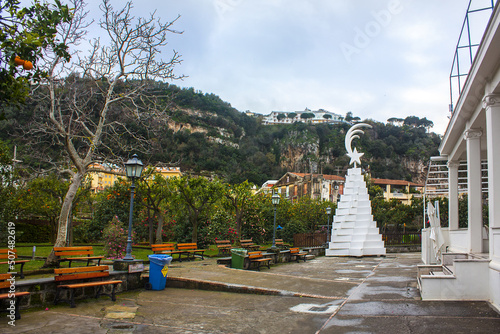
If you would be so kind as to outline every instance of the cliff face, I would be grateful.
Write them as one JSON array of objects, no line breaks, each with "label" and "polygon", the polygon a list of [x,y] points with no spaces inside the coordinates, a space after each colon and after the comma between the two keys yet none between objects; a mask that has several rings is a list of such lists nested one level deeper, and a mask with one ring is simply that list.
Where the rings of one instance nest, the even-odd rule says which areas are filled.
[{"label": "cliff face", "polygon": [[317,159],[320,155],[320,151],[319,138],[307,131],[289,131],[286,135],[280,142],[279,144],[281,156],[280,167],[290,171],[301,172],[310,172],[312,167],[313,172],[317,172]]},{"label": "cliff face", "polygon": [[406,169],[408,169],[412,176],[412,178],[413,182],[418,183],[424,184],[427,176],[428,161],[416,160],[405,157],[402,157],[402,166]]}]

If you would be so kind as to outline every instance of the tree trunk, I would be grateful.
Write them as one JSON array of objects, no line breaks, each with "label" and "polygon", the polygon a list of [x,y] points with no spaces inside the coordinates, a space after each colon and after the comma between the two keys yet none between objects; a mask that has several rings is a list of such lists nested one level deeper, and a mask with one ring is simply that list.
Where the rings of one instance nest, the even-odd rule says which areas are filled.
[{"label": "tree trunk", "polygon": [[153,221],[150,216],[151,215],[151,211],[149,207],[147,209],[147,213],[148,231],[148,240],[150,245],[154,243],[154,239],[155,235],[154,234],[154,230]]},{"label": "tree trunk", "polygon": [[236,222],[236,229],[238,238],[241,239],[242,220],[242,216],[243,210],[236,210],[235,218]]},{"label": "tree trunk", "polygon": [[[58,223],[58,229],[57,238],[54,247],[62,247],[66,246],[69,217],[71,213],[72,203],[81,184],[84,174],[80,172],[74,174],[71,183],[64,199]],[[55,255],[53,249],[42,267],[53,267],[57,266],[57,259]]]},{"label": "tree trunk", "polygon": [[157,244],[161,244],[162,242],[162,235],[164,219],[162,214],[159,212],[155,212],[155,213],[158,218],[158,224],[156,232],[156,242]]},{"label": "tree trunk", "polygon": [[195,211],[191,217],[192,229],[192,243],[197,243],[198,227],[198,213],[196,212]]}]

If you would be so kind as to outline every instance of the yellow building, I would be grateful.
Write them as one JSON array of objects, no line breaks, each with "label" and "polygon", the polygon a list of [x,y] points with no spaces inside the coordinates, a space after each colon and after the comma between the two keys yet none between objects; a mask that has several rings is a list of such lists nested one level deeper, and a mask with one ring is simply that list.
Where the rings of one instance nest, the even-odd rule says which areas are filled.
[{"label": "yellow building", "polygon": [[[88,176],[91,182],[91,192],[98,192],[103,190],[106,188],[111,186],[120,178],[126,179],[125,170],[115,165],[107,164],[94,163],[94,164],[89,165]],[[160,174],[165,178],[177,177],[181,177],[182,175],[180,167],[155,167],[155,171]]]},{"label": "yellow building", "polygon": [[123,169],[119,168],[115,165],[95,163],[89,165],[88,174],[87,174],[91,182],[91,192],[98,192],[103,190],[108,187],[112,186],[118,179],[119,177],[124,178],[126,177]]},{"label": "yellow building", "polygon": [[160,173],[164,178],[181,177],[182,175],[180,168],[181,167],[156,167],[155,169],[157,173]]},{"label": "yellow building", "polygon": [[411,204],[411,200],[412,196],[418,197],[421,196],[424,185],[402,180],[379,179],[373,178],[371,179],[372,183],[381,187],[384,193],[384,199],[388,201],[392,199],[396,199],[403,203],[408,205]]}]

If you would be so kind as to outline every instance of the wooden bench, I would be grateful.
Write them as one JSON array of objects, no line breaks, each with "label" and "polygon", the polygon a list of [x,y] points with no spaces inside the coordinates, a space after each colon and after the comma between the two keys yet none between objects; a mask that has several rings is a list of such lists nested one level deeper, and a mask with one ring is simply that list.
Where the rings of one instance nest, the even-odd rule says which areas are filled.
[{"label": "wooden bench", "polygon": [[68,263],[70,268],[72,261],[87,261],[87,266],[90,266],[90,261],[97,260],[97,266],[99,266],[101,261],[105,256],[94,256],[93,250],[92,246],[77,246],[73,247],[54,247],[54,252],[58,259],[58,263],[66,261],[70,262]]},{"label": "wooden bench", "polygon": [[177,250],[174,243],[169,243],[167,244],[152,244],[151,247],[154,254],[164,254],[171,255],[173,261],[173,255],[178,253],[178,257],[180,261],[180,255],[182,251]]},{"label": "wooden bench", "polygon": [[[15,321],[21,318],[19,310],[19,297],[23,296],[30,295],[30,292],[14,292],[15,288],[11,290],[11,281],[8,281],[12,278],[12,274],[9,273],[5,274],[0,274],[0,289],[9,289],[9,292],[0,294],[0,300],[5,299],[11,299],[15,298],[14,315]],[[10,309],[3,309],[2,307],[2,311],[10,312]],[[11,301],[9,306],[10,308],[12,304]]]},{"label": "wooden bench", "polygon": [[255,244],[254,244],[252,239],[247,239],[243,240],[240,240],[240,243],[241,247],[247,249],[252,250],[256,250],[260,248],[260,246]]},{"label": "wooden bench", "polygon": [[297,247],[295,248],[290,248],[290,262],[292,259],[292,257],[295,257],[295,259],[298,263],[300,259],[303,259],[305,263],[306,259],[306,257],[308,254],[307,252],[303,252]]},{"label": "wooden bench", "polygon": [[256,263],[258,271],[260,271],[260,266],[263,265],[267,265],[268,269],[270,269],[270,261],[272,261],[272,258],[264,258],[262,251],[252,251],[247,253],[250,261],[250,268],[252,263]]},{"label": "wooden bench", "polygon": [[[57,285],[56,296],[55,295],[54,305],[61,301],[60,296],[61,290],[66,289],[70,291],[70,296],[69,300],[64,300],[69,302],[71,308],[76,307],[74,299],[74,291],[80,288],[97,287],[95,298],[98,299],[102,295],[106,295],[110,297],[112,301],[116,301],[115,291],[116,285],[121,284],[122,280],[103,280],[103,278],[109,277],[109,270],[108,266],[89,266],[85,267],[63,268],[53,270],[56,276],[54,278],[57,283],[68,281],[85,280],[96,278],[101,279],[96,281],[72,283],[65,283]],[[112,290],[111,294],[102,293],[102,287],[107,285],[112,285]]]},{"label": "wooden bench", "polygon": [[231,242],[228,240],[216,240],[215,242],[218,249],[218,256],[229,255],[230,255],[230,251],[232,247]]},{"label": "wooden bench", "polygon": [[284,243],[283,239],[275,239],[275,243],[276,247],[280,248],[281,249],[285,249],[289,247],[291,245]]},{"label": "wooden bench", "polygon": [[194,259],[196,255],[200,255],[203,261],[204,259],[204,255],[203,253],[207,250],[205,249],[198,249],[197,244],[195,243],[181,243],[177,244],[177,250],[180,252],[179,257],[179,261],[182,261],[181,257],[183,253],[187,255],[188,260]]},{"label": "wooden bench", "polygon": [[21,265],[20,270],[20,278],[24,278],[23,268],[25,263],[30,262],[30,260],[18,260],[17,250],[16,249],[10,250],[12,249],[0,249],[0,260],[4,260],[5,259],[7,261],[1,261],[0,264],[8,264],[8,268],[7,271],[10,272],[14,271],[14,266],[18,264],[20,264]]}]

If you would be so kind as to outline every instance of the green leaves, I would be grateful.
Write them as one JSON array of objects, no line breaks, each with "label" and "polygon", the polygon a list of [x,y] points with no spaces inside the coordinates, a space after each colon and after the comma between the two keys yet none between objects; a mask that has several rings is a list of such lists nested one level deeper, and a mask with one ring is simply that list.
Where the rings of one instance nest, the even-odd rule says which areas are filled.
[{"label": "green leaves", "polygon": [[56,40],[57,26],[63,22],[70,22],[71,14],[67,6],[57,1],[52,5],[35,0],[33,6],[21,8],[19,0],[8,0],[0,3],[0,104],[16,104],[24,102],[25,98],[28,94],[29,80],[38,80],[45,75],[38,69],[26,70],[21,66],[16,66],[13,59],[17,56],[36,65],[37,60],[41,55],[44,48],[53,47],[64,58],[69,59],[69,54],[65,45]]}]

